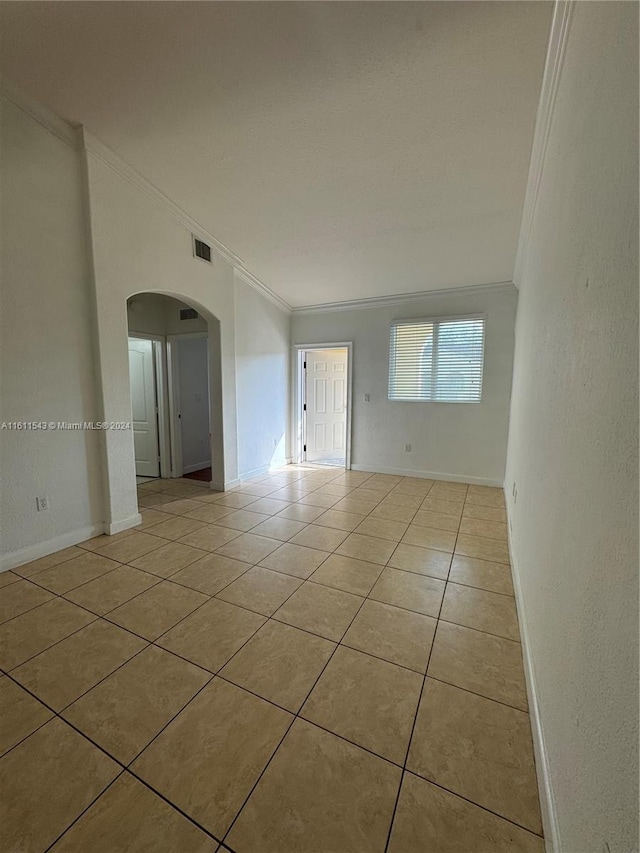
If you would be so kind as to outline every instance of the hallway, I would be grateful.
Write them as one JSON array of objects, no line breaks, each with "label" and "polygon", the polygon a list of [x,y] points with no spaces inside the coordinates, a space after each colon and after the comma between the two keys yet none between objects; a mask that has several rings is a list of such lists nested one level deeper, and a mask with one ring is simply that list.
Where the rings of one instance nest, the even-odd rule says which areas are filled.
[{"label": "hallway", "polygon": [[504,500],[501,489],[336,469],[289,466],[220,494],[193,480],[155,480],[138,486],[142,525],[113,537],[101,536],[0,575],[0,786],[5,793],[0,848],[104,853],[131,850],[343,853],[347,851],[409,853],[417,850],[540,853],[544,850],[520,643],[506,539]]}]

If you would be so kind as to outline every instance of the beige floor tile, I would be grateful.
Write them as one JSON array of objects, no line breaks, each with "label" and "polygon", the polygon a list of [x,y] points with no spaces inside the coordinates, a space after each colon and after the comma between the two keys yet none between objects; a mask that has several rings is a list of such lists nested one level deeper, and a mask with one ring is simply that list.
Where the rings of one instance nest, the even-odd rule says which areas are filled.
[{"label": "beige floor tile", "polygon": [[460,524],[460,517],[447,515],[426,510],[419,510],[413,519],[413,524],[446,531],[457,532]]},{"label": "beige floor tile", "polygon": [[292,718],[289,713],[221,679],[214,679],[160,735],[133,765],[134,772],[219,839],[224,835],[288,728]]},{"label": "beige floor tile", "polygon": [[188,534],[180,539],[181,544],[207,551],[214,551],[242,535],[240,531],[211,524],[207,524],[192,533]]},{"label": "beige floor tile", "polygon": [[452,516],[461,517],[464,503],[455,501],[450,501],[434,497],[428,495],[423,501],[420,507],[421,510]]},{"label": "beige floor tile", "polygon": [[0,806],[0,849],[11,853],[45,851],[56,839],[110,783],[120,772],[119,766],[60,719],[52,719],[0,760],[0,788],[2,795]]},{"label": "beige floor tile", "polygon": [[115,782],[65,834],[52,848],[52,853],[78,853],[83,850],[95,853],[179,853],[214,853],[218,848],[218,844],[177,811],[128,773],[124,773]]},{"label": "beige floor tile", "polygon": [[393,521],[403,523],[407,525],[411,522],[416,512],[415,507],[409,507],[390,502],[385,499],[372,510],[371,515],[371,519],[381,519],[389,521]]},{"label": "beige floor tile", "polygon": [[470,486],[467,495],[467,502],[486,506],[503,508],[505,504],[504,499],[504,494],[502,488],[496,487]]},{"label": "beige floor tile", "polygon": [[28,578],[46,568],[52,567],[82,554],[83,550],[76,546],[71,546],[18,567],[12,570],[17,574],[23,577]]},{"label": "beige floor tile", "polygon": [[328,552],[293,544],[287,543],[278,548],[260,562],[262,566],[294,576],[305,579],[309,577],[322,562],[329,556]]},{"label": "beige floor tile", "polygon": [[292,712],[297,713],[336,647],[335,643],[285,624],[269,620],[220,672],[222,677]]},{"label": "beige floor tile", "polygon": [[239,493],[252,496],[253,500],[257,502],[257,499],[271,494],[275,491],[277,487],[270,485],[265,485],[261,483],[252,483],[248,482],[242,484],[238,489]]},{"label": "beige floor tile", "polygon": [[397,764],[404,763],[424,678],[419,674],[372,656],[340,646],[332,657],[300,712],[301,716]]},{"label": "beige floor tile", "polygon": [[245,533],[218,549],[219,553],[238,560],[252,564],[256,564],[262,560],[275,550],[281,546],[281,541],[249,533]]},{"label": "beige floor tile", "polygon": [[424,498],[423,493],[417,494],[412,491],[408,491],[395,489],[387,495],[382,503],[386,505],[391,505],[413,510],[414,512],[418,510]]},{"label": "beige floor tile", "polygon": [[515,853],[544,853],[544,843],[541,838],[410,773],[405,773],[391,836],[388,853],[411,853],[424,850],[433,850],[439,853]]},{"label": "beige floor tile", "polygon": [[208,600],[206,595],[170,581],[164,581],[110,612],[108,617],[110,621],[152,642]]},{"label": "beige floor tile", "polygon": [[305,504],[296,503],[289,506],[277,514],[277,518],[284,518],[301,522],[306,524],[311,523],[326,511],[321,507],[303,505]]},{"label": "beige floor tile", "polygon": [[341,500],[340,496],[321,494],[315,491],[305,495],[302,499],[298,502],[303,505],[308,505],[325,508],[326,509],[331,508]]},{"label": "beige floor tile", "polygon": [[366,561],[385,565],[395,548],[395,543],[375,537],[363,535],[358,533],[352,533],[348,537],[337,549],[337,553],[346,556]]},{"label": "beige floor tile", "polygon": [[99,615],[104,615],[134,597],[160,582],[161,578],[126,565],[117,564],[117,568],[66,593],[66,598],[75,603]]},{"label": "beige floor tile", "polygon": [[522,659],[522,651],[519,643],[442,621],[438,624],[427,675],[470,691],[523,710],[527,710],[527,702]]},{"label": "beige floor tile", "polygon": [[292,544],[300,545],[328,552],[332,552],[347,538],[348,534],[346,531],[339,530],[332,528],[318,526],[315,524],[310,524],[292,539]]},{"label": "beige floor tile", "polygon": [[217,506],[230,508],[230,510],[237,509],[242,509],[255,502],[258,498],[255,496],[234,491],[227,492],[210,492],[206,498],[199,499],[208,503],[213,503]]},{"label": "beige floor tile", "polygon": [[175,541],[187,535],[196,531],[204,526],[204,522],[198,521],[178,515],[171,517],[167,520],[148,528],[147,532],[152,535],[167,540]]},{"label": "beige floor tile", "polygon": [[251,564],[229,558],[217,553],[210,553],[171,577],[172,582],[185,586],[211,596],[219,592],[250,569]]},{"label": "beige floor tile", "polygon": [[354,513],[337,510],[333,508],[328,510],[318,517],[314,523],[320,526],[346,531],[353,531],[363,520],[363,516]]},{"label": "beige floor tile", "polygon": [[366,600],[343,639],[342,644],[425,674],[436,626],[436,622],[434,618],[372,600]]},{"label": "beige floor tile", "polygon": [[165,543],[157,536],[153,536],[147,533],[139,532],[132,532],[131,535],[126,537],[121,540],[102,545],[98,551],[101,555],[120,562],[127,563],[161,547]]},{"label": "beige floor tile", "polygon": [[334,641],[341,639],[364,600],[359,596],[309,582],[305,582],[285,603],[273,616],[278,620]]},{"label": "beige floor tile", "polygon": [[311,581],[358,595],[367,596],[380,574],[383,568],[380,564],[372,563],[332,553],[313,574],[310,578]]},{"label": "beige floor tile", "polygon": [[202,494],[207,494],[209,490],[207,484],[199,484],[192,480],[188,482],[180,481],[173,479],[169,483],[165,490],[167,494],[170,494],[180,498],[195,497]]},{"label": "beige floor tile", "polygon": [[266,616],[272,615],[289,597],[300,585],[304,581],[293,577],[261,567],[255,566],[216,595],[218,598],[256,612]]},{"label": "beige floor tile", "polygon": [[444,480],[434,480],[431,492],[448,492],[455,493],[457,498],[464,499],[464,497],[467,493],[469,486],[468,484],[459,482]]},{"label": "beige floor tile", "polygon": [[252,531],[254,534],[282,541],[287,541],[306,527],[305,523],[277,516],[273,516],[258,524]]},{"label": "beige floor tile", "polygon": [[399,542],[406,531],[409,525],[403,522],[383,519],[378,517],[369,517],[364,519],[356,529],[358,534],[381,538],[395,543]]},{"label": "beige floor tile", "polygon": [[230,528],[244,532],[251,530],[257,526],[262,522],[270,518],[269,514],[254,512],[251,508],[250,510],[240,509],[225,515],[216,522],[221,527]]},{"label": "beige floor tile", "polygon": [[213,599],[158,640],[159,645],[192,662],[212,672],[217,672],[232,656],[265,622],[265,618],[258,614],[217,599]]},{"label": "beige floor tile", "polygon": [[448,553],[452,553],[455,547],[457,534],[453,532],[423,526],[416,524],[411,524],[402,539],[403,543],[436,550],[440,550]]},{"label": "beige floor tile", "polygon": [[12,671],[12,677],[36,696],[55,710],[60,710],[75,700],[143,648],[146,642],[132,634],[102,620],[97,620],[31,659]]},{"label": "beige floor tile", "polygon": [[134,529],[137,531],[145,531],[149,528],[162,522],[170,520],[176,516],[163,512],[158,509],[141,509],[140,513],[142,520],[141,524],[136,525]]},{"label": "beige floor tile", "polygon": [[337,511],[358,515],[362,518],[367,515],[379,505],[376,502],[363,500],[347,496],[334,505],[333,509]]},{"label": "beige floor tile", "polygon": [[238,853],[280,853],[294,851],[309,853],[345,852],[370,853],[384,850],[400,779],[400,769],[378,757],[310,724],[297,719],[248,801],[228,837],[229,846]]},{"label": "beige floor tile", "polygon": [[271,496],[262,498],[255,502],[251,507],[251,512],[261,513],[269,515],[274,515],[288,508],[291,502],[278,500]]},{"label": "beige floor tile", "polygon": [[21,577],[11,571],[0,572],[0,588],[2,588],[18,581],[21,580]]},{"label": "beige floor tile", "polygon": [[527,713],[441,682],[427,679],[412,739],[407,765],[407,769],[537,834],[542,832],[529,717]]},{"label": "beige floor tile", "polygon": [[463,534],[459,534],[454,553],[485,560],[509,564],[509,552],[507,543],[491,539]]},{"label": "beige floor tile", "polygon": [[510,567],[506,564],[496,563],[458,555],[454,555],[449,576],[449,580],[453,582],[508,595],[513,595],[514,593]]},{"label": "beige floor tile", "polygon": [[143,492],[138,489],[138,505],[139,509],[145,508],[162,510],[162,507],[177,500],[175,496],[157,492]]},{"label": "beige floor tile", "polygon": [[214,523],[224,517],[229,515],[235,511],[232,507],[213,502],[204,503],[199,501],[196,508],[185,513],[184,517],[207,523]]},{"label": "beige floor tile", "polygon": [[501,507],[489,507],[482,505],[467,502],[465,504],[463,512],[463,518],[471,518],[502,523],[506,523],[507,519],[506,510]]},{"label": "beige floor tile", "polygon": [[177,542],[168,542],[158,549],[129,562],[130,565],[163,578],[169,577],[183,568],[204,556],[206,552],[201,549],[194,548]]},{"label": "beige floor tile", "polygon": [[368,488],[368,480],[363,486],[359,487],[350,493],[350,496],[358,500],[366,500],[377,504],[386,497],[387,492]]},{"label": "beige floor tile", "polygon": [[8,676],[2,676],[0,680],[0,756],[13,747],[45,723],[53,716],[52,712],[14,682]]},{"label": "beige floor tile", "polygon": [[503,542],[507,542],[507,527],[506,523],[495,522],[491,521],[476,519],[463,516],[460,527],[460,532],[464,534],[479,536],[491,539],[495,539]]},{"label": "beige floor tile", "polygon": [[451,560],[451,554],[444,552],[408,544],[400,543],[394,551],[388,562],[388,566],[406,571],[430,576],[444,580],[448,577]]},{"label": "beige floor tile", "polygon": [[202,504],[193,498],[184,498],[175,500],[163,505],[162,510],[163,512],[177,515],[185,515],[190,512],[202,508]]},{"label": "beige floor tile", "polygon": [[64,718],[122,763],[129,764],[164,726],[186,705],[211,677],[209,673],[178,657],[154,646],[149,646],[66,709],[63,713]]},{"label": "beige floor tile", "polygon": [[73,633],[96,619],[95,615],[71,603],[59,598],[54,598],[45,604],[0,625],[0,668],[8,671]]},{"label": "beige floor tile", "polygon": [[441,615],[441,619],[493,634],[513,640],[520,641],[520,636],[514,597],[448,582],[444,598]]},{"label": "beige floor tile", "polygon": [[26,580],[21,580],[0,589],[0,623],[6,622],[43,604],[53,598],[52,593]]},{"label": "beige floor tile", "polygon": [[34,581],[39,585],[57,594],[63,594],[94,579],[98,578],[119,567],[122,564],[96,553],[86,552],[79,556],[38,573]]},{"label": "beige floor tile", "polygon": [[437,617],[446,585],[443,581],[429,577],[390,568],[386,568],[370,593],[370,598],[385,603],[404,608],[433,617]]},{"label": "beige floor tile", "polygon": [[291,486],[286,486],[277,490],[270,495],[270,498],[285,501],[286,503],[297,501],[312,490],[308,489],[298,489]]}]

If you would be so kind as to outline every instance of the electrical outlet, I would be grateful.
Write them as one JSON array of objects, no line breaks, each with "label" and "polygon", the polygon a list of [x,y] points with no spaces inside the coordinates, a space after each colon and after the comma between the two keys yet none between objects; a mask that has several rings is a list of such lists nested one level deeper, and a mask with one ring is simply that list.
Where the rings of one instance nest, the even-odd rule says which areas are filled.
[{"label": "electrical outlet", "polygon": [[37,511],[47,511],[49,508],[49,500],[48,496],[41,496],[36,498]]},{"label": "electrical outlet", "polygon": [[412,445],[410,444],[405,444],[404,448],[405,450],[405,452],[411,452],[412,448]]},{"label": "electrical outlet", "polygon": [[273,440],[273,445],[274,449],[277,449],[278,445],[278,440],[279,439],[275,438]]}]

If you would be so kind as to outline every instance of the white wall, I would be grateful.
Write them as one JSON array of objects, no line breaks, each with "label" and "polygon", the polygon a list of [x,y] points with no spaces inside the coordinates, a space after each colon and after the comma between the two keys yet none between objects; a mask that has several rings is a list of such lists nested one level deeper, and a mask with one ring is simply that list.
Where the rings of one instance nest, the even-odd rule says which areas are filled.
[{"label": "white wall", "polygon": [[285,464],[290,454],[287,441],[288,421],[290,316],[268,302],[236,276],[235,304],[236,318],[236,360],[238,428],[238,458],[239,476],[246,477],[263,470]]},{"label": "white wall", "polygon": [[[502,484],[504,473],[512,367],[514,324],[517,295],[514,287],[506,289],[431,296],[402,304],[320,313],[295,313],[292,322],[292,337],[295,344],[353,342],[352,467],[365,470],[386,471],[496,484]],[[414,403],[390,402],[387,397],[390,323],[395,319],[459,315],[478,312],[486,313],[485,359],[482,403],[476,404]],[[405,452],[405,444],[411,444],[412,452]],[[364,402],[364,394],[369,394],[371,402]]]},{"label": "white wall", "polygon": [[211,463],[209,444],[209,409],[208,346],[206,337],[185,337],[175,341],[179,387],[179,400],[182,464],[183,473],[188,473],[208,467]]},{"label": "white wall", "polygon": [[[577,3],[574,9],[524,269],[517,316],[515,365],[506,486],[515,574],[521,590],[520,617],[530,658],[557,819],[557,849],[567,853],[627,853],[638,850],[638,621],[638,299],[637,136],[638,124],[637,3]],[[517,487],[517,503],[511,495],[514,481]]]},{"label": "white wall", "polygon": [[[92,345],[90,271],[84,231],[80,164],[75,150],[1,98],[1,215],[2,225],[0,339],[0,421],[56,421],[73,422],[102,420],[95,386],[98,378]],[[100,439],[98,432],[6,431],[0,432],[0,465],[1,495],[0,532],[3,567],[19,564],[87,537],[103,518]],[[37,495],[48,495],[51,509],[36,513]]]}]

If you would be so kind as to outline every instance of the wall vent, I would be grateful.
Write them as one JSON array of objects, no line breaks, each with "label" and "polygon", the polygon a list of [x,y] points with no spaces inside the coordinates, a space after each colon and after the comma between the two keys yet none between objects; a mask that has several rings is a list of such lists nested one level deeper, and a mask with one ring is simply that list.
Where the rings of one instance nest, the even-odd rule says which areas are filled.
[{"label": "wall vent", "polygon": [[198,313],[195,309],[191,308],[184,309],[180,309],[180,321],[196,319],[199,317]]},{"label": "wall vent", "polygon": [[193,238],[194,248],[194,256],[199,258],[207,262],[211,263],[211,247],[207,244],[200,240],[194,236]]}]

